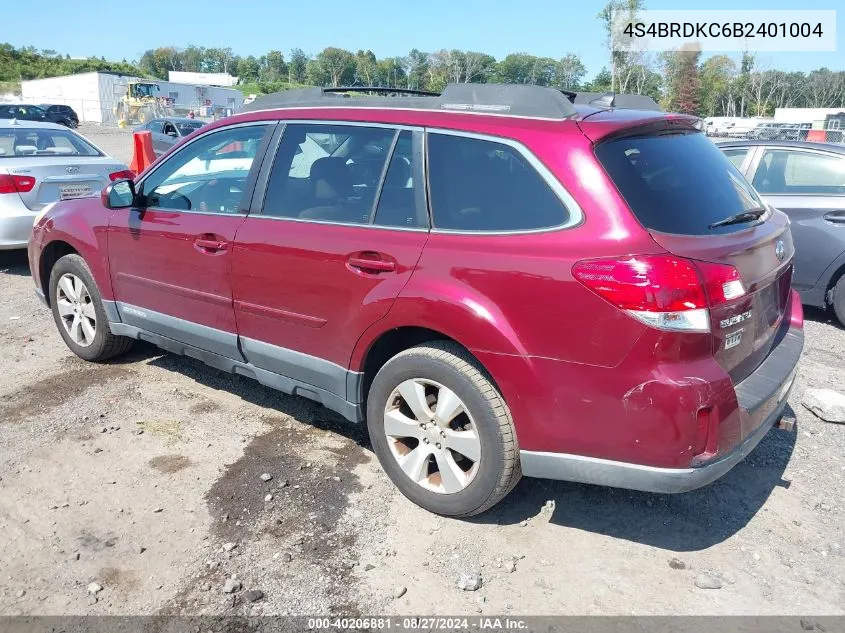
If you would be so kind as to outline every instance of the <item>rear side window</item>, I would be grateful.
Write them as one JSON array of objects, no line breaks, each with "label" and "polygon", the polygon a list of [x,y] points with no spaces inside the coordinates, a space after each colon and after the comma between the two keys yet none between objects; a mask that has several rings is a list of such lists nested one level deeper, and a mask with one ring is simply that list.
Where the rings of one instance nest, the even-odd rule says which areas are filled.
[{"label": "rear side window", "polygon": [[428,157],[430,201],[434,227],[438,229],[465,231],[518,231],[544,229],[565,225],[570,219],[570,212],[555,192],[523,154],[511,145],[489,140],[431,132],[428,136]]},{"label": "rear side window", "polygon": [[748,227],[742,224],[724,226],[710,229],[709,225],[732,215],[760,208],[762,202],[747,181],[715,145],[701,133],[628,137],[603,143],[596,147],[597,156],[640,223],[648,229],[672,234],[699,235],[735,232]]},{"label": "rear side window", "polygon": [[835,195],[845,194],[845,157],[821,153],[787,150],[767,150],[763,156],[754,177],[754,186],[761,194]]}]

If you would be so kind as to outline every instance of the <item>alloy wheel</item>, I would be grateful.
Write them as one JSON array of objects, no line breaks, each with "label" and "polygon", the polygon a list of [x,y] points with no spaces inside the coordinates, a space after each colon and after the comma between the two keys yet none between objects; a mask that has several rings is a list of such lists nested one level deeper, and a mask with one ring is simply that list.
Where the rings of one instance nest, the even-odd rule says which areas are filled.
[{"label": "alloy wheel", "polygon": [[73,342],[82,347],[88,347],[93,343],[96,333],[96,312],[89,292],[83,281],[77,276],[67,272],[59,280],[56,295],[57,309],[63,326]]},{"label": "alloy wheel", "polygon": [[467,407],[455,392],[441,384],[427,379],[415,378],[400,383],[391,393],[384,411],[384,430],[393,456],[404,473],[413,481],[425,489],[442,494],[453,494],[464,490],[475,478],[481,459],[481,444],[477,428]]}]

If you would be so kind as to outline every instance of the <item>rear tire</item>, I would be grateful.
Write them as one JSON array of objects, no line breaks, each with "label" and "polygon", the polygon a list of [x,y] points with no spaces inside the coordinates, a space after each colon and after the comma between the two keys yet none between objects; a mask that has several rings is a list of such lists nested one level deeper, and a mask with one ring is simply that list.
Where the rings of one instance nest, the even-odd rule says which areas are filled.
[{"label": "rear tire", "polygon": [[53,267],[49,282],[50,303],[56,325],[62,338],[74,354],[87,361],[100,362],[124,354],[132,345],[133,339],[112,334],[109,327],[108,318],[104,308],[101,296],[88,266],[83,258],[75,254],[70,254],[59,259]]},{"label": "rear tire", "polygon": [[835,314],[841,325],[845,326],[845,274],[840,277],[834,288],[833,295],[833,306]]},{"label": "rear tire", "polygon": [[403,494],[416,504],[430,512],[453,517],[468,517],[485,511],[500,501],[514,487],[521,477],[518,445],[509,409],[500,393],[482,367],[465,349],[454,343],[437,341],[414,347],[397,354],[382,367],[374,379],[368,394],[367,425],[374,451],[386,473]]}]

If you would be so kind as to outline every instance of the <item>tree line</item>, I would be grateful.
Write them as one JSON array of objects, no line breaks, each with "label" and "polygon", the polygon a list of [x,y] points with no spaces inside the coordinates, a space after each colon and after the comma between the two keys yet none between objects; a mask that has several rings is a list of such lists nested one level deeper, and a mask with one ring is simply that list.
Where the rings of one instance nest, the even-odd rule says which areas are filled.
[{"label": "tree line", "polygon": [[648,95],[660,102],[664,109],[706,116],[771,116],[777,107],[845,107],[845,72],[822,68],[806,72],[786,72],[773,69],[760,57],[746,52],[738,61],[726,55],[714,55],[702,61],[701,51],[687,50],[658,53],[620,51],[614,44],[610,15],[617,10],[634,17],[645,8],[644,0],[611,0],[597,16],[605,30],[610,64],[588,80],[586,67],[578,55],[570,52],[559,58],[542,57],[523,52],[510,53],[499,60],[487,53],[454,49],[429,52],[413,49],[406,55],[380,58],[371,50],[350,51],[339,47],[327,47],[313,56],[296,47],[287,53],[275,49],[259,56],[235,54],[232,49],[190,45],[186,47],[167,46],[148,50],[136,61],[111,62],[101,58],[72,59],[55,51],[0,44],[0,83],[90,71],[108,71],[166,80],[169,71],[222,72],[239,77],[239,87],[246,93],[267,93],[308,85],[337,86],[345,85],[374,86],[440,91],[450,82],[490,82],[535,84],[564,89],[597,92],[614,91]]},{"label": "tree line", "polygon": [[349,51],[339,47],[327,47],[312,57],[296,47],[287,55],[275,49],[261,56],[241,56],[234,54],[231,48],[209,48],[189,45],[187,48],[163,47],[146,51],[138,62],[138,67],[153,77],[166,78],[168,71],[223,72],[238,76],[241,84],[254,85],[262,92],[271,92],[289,85],[322,85],[335,87],[344,85],[400,87],[421,90],[440,91],[447,83],[478,82],[530,83],[566,89],[578,88],[584,84],[586,67],[576,54],[568,54],[559,59],[539,57],[525,53],[512,53],[499,60],[486,53],[457,50],[441,50],[429,53],[414,48],[405,56],[378,58],[372,50]]},{"label": "tree line", "polygon": [[0,43],[0,82],[9,83],[15,83],[20,81],[95,71],[106,71],[119,72],[127,74],[136,74],[140,72],[137,66],[124,60],[120,62],[108,61],[104,58],[89,57],[83,59],[71,58],[67,55],[63,55],[54,50],[46,49],[39,50],[32,46],[28,47],[17,48],[7,43]]}]

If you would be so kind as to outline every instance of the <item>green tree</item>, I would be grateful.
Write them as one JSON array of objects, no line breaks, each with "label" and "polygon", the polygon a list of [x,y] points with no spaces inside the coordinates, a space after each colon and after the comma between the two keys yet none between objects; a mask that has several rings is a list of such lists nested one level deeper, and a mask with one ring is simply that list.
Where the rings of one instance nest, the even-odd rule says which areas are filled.
[{"label": "green tree", "polygon": [[415,48],[410,51],[403,64],[407,79],[407,87],[413,89],[419,89],[424,88],[428,71],[429,58],[427,54]]},{"label": "green tree", "polygon": [[583,86],[584,91],[588,92],[603,93],[611,90],[612,76],[610,70],[605,67],[593,78],[594,79]]},{"label": "green tree", "polygon": [[290,60],[288,66],[288,80],[292,83],[304,83],[306,79],[306,68],[309,58],[300,48],[295,48],[291,50]]},{"label": "green tree", "polygon": [[701,113],[705,116],[717,116],[717,114],[724,114],[726,101],[729,97],[736,72],[736,64],[727,55],[716,55],[705,60],[702,65],[700,74],[701,94]]},{"label": "green tree", "polygon": [[260,71],[258,60],[252,55],[239,59],[237,65],[237,75],[241,83],[258,81]]},{"label": "green tree", "polygon": [[317,55],[315,59],[322,71],[328,79],[331,86],[335,87],[352,83],[353,81],[355,66],[355,59],[352,53],[344,49],[333,47],[327,47]]},{"label": "green tree", "polygon": [[365,86],[376,86],[378,81],[378,69],[376,55],[370,50],[358,50],[355,56],[355,83]]},{"label": "green tree", "polygon": [[559,88],[572,90],[577,89],[586,74],[586,68],[580,58],[575,54],[569,53],[559,60],[556,66],[555,78],[554,85]]}]

